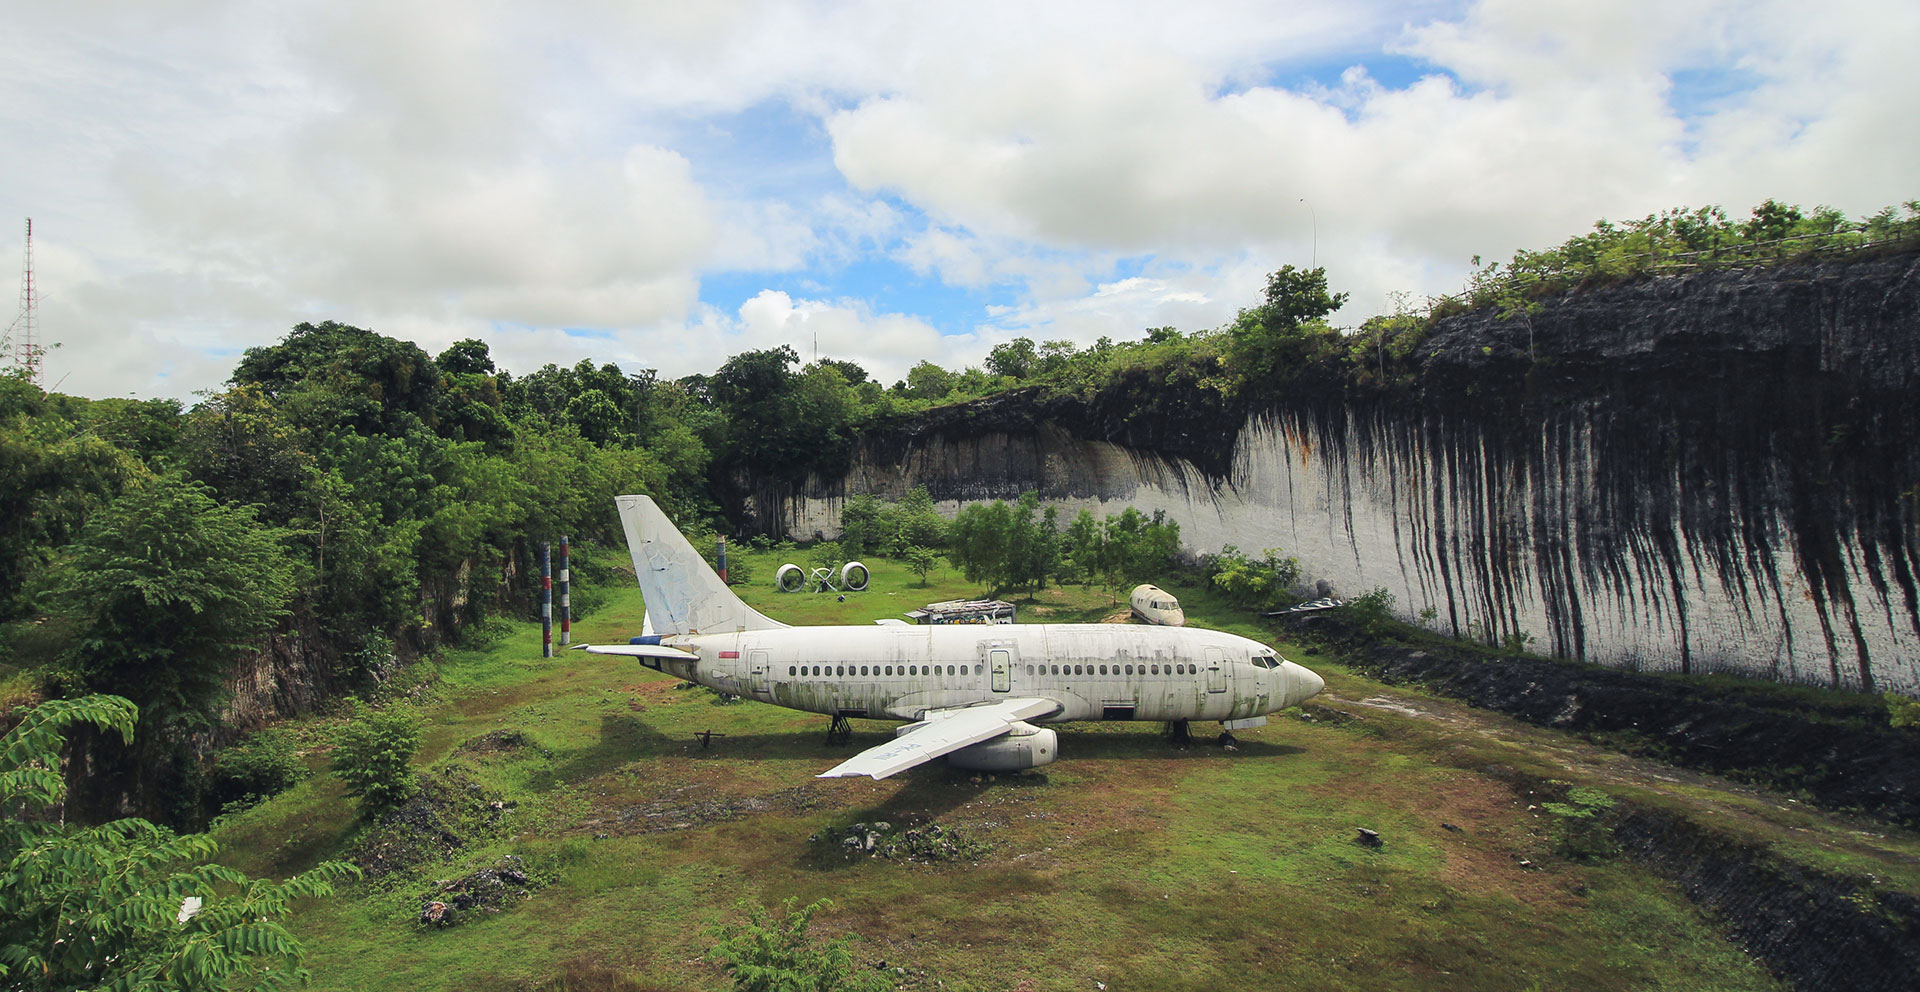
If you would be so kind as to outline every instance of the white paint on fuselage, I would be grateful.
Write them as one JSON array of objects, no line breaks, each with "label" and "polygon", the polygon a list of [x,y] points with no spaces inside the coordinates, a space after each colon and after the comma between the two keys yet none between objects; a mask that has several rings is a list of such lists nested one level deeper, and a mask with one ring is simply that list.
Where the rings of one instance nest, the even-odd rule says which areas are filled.
[{"label": "white paint on fuselage", "polygon": [[[671,636],[662,643],[695,649],[699,658],[664,663],[669,672],[715,689],[806,711],[917,721],[925,711],[1022,696],[1045,696],[1063,707],[1044,722],[1109,719],[1162,720],[1226,720],[1265,715],[1310,698],[1323,686],[1319,675],[1279,658],[1272,649],[1253,640],[1217,631],[1097,624],[1033,625],[830,626]],[[1005,665],[1004,677],[996,678],[995,664]]]}]

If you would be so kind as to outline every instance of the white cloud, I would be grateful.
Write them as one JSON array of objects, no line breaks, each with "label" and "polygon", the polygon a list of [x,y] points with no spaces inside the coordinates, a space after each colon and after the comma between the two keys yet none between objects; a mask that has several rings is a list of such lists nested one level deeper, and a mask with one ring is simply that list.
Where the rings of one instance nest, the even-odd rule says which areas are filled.
[{"label": "white cloud", "polygon": [[[589,357],[676,374],[710,369],[740,348],[812,342],[895,378],[921,356],[962,365],[1005,338],[1129,338],[1146,326],[1215,327],[1256,299],[1266,270],[1316,259],[1354,299],[1342,316],[1355,322],[1399,292],[1456,290],[1467,258],[1558,242],[1594,221],[1713,201],[1738,211],[1769,196],[1863,212],[1915,196],[1920,79],[1910,54],[1920,8],[1895,2],[1481,0],[1474,3],[1024,3],[628,2],[375,4],[29,4],[10,25],[19,42],[0,72],[0,216],[36,216],[47,337],[65,342],[48,369],[75,393],[185,393],[223,379],[237,349],[278,339],[297,320],[336,318],[443,345],[482,335],[511,368]],[[884,263],[1011,304],[975,314],[914,313],[912,305],[850,298],[838,275]],[[705,275],[782,272],[805,299],[770,291],[724,313],[698,298]],[[783,104],[830,141],[831,161],[735,115]],[[1685,74],[1737,83],[1701,106],[1676,107]],[[1360,65],[1420,59],[1428,78],[1387,86]]]}]

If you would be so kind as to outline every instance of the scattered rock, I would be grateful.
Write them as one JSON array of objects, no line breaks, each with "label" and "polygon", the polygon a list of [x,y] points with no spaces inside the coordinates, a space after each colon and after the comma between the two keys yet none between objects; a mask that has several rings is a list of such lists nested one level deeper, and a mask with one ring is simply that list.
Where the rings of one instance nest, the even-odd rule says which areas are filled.
[{"label": "scattered rock", "polygon": [[936,824],[900,831],[887,821],[855,823],[843,828],[830,828],[810,836],[812,842],[838,843],[845,856],[862,855],[886,859],[925,863],[976,860],[990,850],[990,845],[973,838],[964,831]]},{"label": "scattered rock", "polygon": [[487,754],[509,752],[531,748],[543,754],[550,753],[536,745],[531,740],[524,732],[516,729],[501,729],[478,736],[459,745],[458,751],[476,754]]},{"label": "scattered rock", "polygon": [[1377,849],[1383,847],[1383,841],[1377,831],[1366,828],[1357,828],[1356,842],[1366,847]]},{"label": "scattered rock", "polygon": [[421,924],[439,927],[452,926],[468,914],[476,911],[495,914],[517,902],[527,899],[539,883],[526,873],[522,859],[516,855],[505,855],[495,866],[481,869],[456,879],[438,881],[433,890],[421,895],[421,909],[418,919]]},{"label": "scattered rock", "polygon": [[1441,825],[1443,829],[1458,833],[1463,831],[1463,828],[1455,824],[1444,822]]}]

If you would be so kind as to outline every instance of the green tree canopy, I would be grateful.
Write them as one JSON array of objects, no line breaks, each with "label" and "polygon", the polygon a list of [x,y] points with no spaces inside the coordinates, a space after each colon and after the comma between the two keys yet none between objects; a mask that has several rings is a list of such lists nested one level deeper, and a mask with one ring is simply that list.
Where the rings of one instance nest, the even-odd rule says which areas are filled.
[{"label": "green tree canopy", "polygon": [[281,621],[295,589],[296,566],[285,545],[289,532],[259,524],[253,508],[219,504],[202,484],[169,474],[132,486],[92,518],[62,562],[56,602],[79,626],[71,663],[90,689],[131,697],[160,722],[203,720],[225,692],[225,677],[233,660]]},{"label": "green tree canopy", "polygon": [[1038,359],[1037,349],[1034,340],[1023,336],[995,346],[990,352],[985,364],[986,371],[993,375],[1010,377],[1014,379],[1027,379],[1035,373]]}]

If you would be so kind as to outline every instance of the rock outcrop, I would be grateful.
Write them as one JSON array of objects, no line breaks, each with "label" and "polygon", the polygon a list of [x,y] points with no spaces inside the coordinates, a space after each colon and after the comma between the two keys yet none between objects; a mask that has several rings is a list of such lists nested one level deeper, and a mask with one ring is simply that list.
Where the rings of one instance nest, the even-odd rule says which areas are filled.
[{"label": "rock outcrop", "polygon": [[1359,388],[1340,375],[1305,376],[1279,394],[1238,401],[1164,370],[1141,370],[1084,399],[1019,391],[937,411],[862,438],[846,474],[755,495],[776,528],[801,537],[837,532],[839,502],[854,491],[896,495],[920,483],[947,506],[1033,490],[1065,512],[1166,509],[1193,551],[1282,549],[1345,593],[1385,587],[1406,616],[1450,632],[1620,667],[1661,671],[1726,672],[1849,688],[1920,690],[1920,401],[1920,255],[1910,251],[1871,258],[1655,278],[1548,299],[1533,315],[1468,314],[1441,320],[1421,348],[1410,386]]}]

